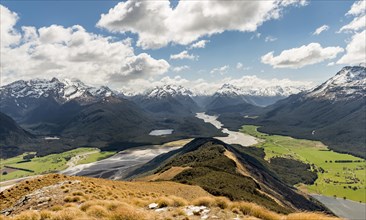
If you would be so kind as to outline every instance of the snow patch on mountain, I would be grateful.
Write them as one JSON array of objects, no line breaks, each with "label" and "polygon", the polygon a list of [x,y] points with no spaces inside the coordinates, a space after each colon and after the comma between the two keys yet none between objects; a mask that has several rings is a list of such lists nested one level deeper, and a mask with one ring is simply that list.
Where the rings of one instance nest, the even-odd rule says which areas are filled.
[{"label": "snow patch on mountain", "polygon": [[321,85],[310,91],[306,95],[306,97],[311,98],[316,98],[332,100],[336,101],[339,100],[343,100],[360,97],[364,97],[366,93],[366,68],[363,66],[346,66],[334,76]]},{"label": "snow patch on mountain", "polygon": [[221,96],[253,96],[272,97],[277,96],[284,97],[304,91],[307,87],[301,87],[281,86],[259,87],[254,86],[248,87],[249,86],[240,88],[235,86],[231,84],[224,84],[215,94],[216,96],[220,95]]},{"label": "snow patch on mountain", "polygon": [[187,96],[193,96],[194,94],[189,90],[181,86],[177,85],[163,85],[165,86],[156,87],[145,94],[146,97],[151,98],[163,98],[168,97]]},{"label": "snow patch on mountain", "polygon": [[54,97],[58,101],[63,103],[75,99],[81,99],[100,98],[107,97],[111,96],[115,94],[112,90],[107,87],[103,86],[98,88],[86,85],[79,80],[75,79],[62,79],[52,78],[51,80],[41,79],[33,79],[28,81],[20,80],[4,86],[0,87],[0,92],[1,96],[4,96],[16,98],[31,98],[50,97]]}]

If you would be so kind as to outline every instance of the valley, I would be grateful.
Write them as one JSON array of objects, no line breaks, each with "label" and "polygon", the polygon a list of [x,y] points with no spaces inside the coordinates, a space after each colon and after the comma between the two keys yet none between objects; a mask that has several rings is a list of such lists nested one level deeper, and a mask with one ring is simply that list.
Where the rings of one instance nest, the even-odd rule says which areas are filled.
[{"label": "valley", "polygon": [[256,126],[245,125],[241,130],[241,132],[252,135],[262,140],[256,146],[264,149],[266,161],[271,161],[271,159],[280,157],[298,160],[310,165],[312,170],[316,171],[318,177],[314,184],[310,185],[298,185],[299,188],[309,193],[319,194],[333,197],[349,199],[358,202],[366,203],[366,189],[365,185],[366,179],[366,165],[365,160],[351,155],[338,153],[331,150],[320,142],[308,140],[291,138],[286,136],[276,135],[269,135],[264,133],[258,132]]}]

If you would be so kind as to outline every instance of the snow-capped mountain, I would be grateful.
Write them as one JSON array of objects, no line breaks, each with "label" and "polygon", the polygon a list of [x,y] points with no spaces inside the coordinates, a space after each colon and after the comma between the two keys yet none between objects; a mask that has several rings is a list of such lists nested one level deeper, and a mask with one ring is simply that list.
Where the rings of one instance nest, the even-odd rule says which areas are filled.
[{"label": "snow-capped mountain", "polygon": [[366,68],[362,66],[348,66],[343,68],[331,78],[319,86],[314,89],[300,93],[279,101],[275,104],[269,107],[267,113],[261,117],[259,124],[265,125],[260,129],[265,132],[287,135],[308,139],[313,139],[320,140],[334,150],[350,153],[365,158],[365,150],[366,136],[365,138],[366,110]]},{"label": "snow-capped mountain", "polygon": [[115,94],[112,90],[107,87],[103,86],[98,88],[86,85],[79,80],[73,79],[64,79],[60,80],[56,78],[50,80],[42,79],[36,79],[27,81],[21,80],[12,83],[4,86],[0,88],[0,96],[3,98],[13,98],[17,99],[22,98],[45,98],[50,97],[54,98],[57,102],[62,103],[72,100],[77,99],[80,101],[89,101],[95,99],[99,99],[104,97],[108,97]]},{"label": "snow-capped mountain", "polygon": [[324,83],[307,93],[306,97],[322,99],[334,100],[334,101],[351,99],[353,98],[362,97],[366,95],[366,68],[363,66],[348,66],[343,68],[333,77],[328,80]]},{"label": "snow-capped mountain", "polygon": [[195,95],[191,91],[181,86],[175,85],[165,85],[163,86],[157,87],[142,94],[133,97],[132,100],[140,106],[146,110],[156,113],[172,113],[181,115],[182,114],[192,114],[199,109],[198,108],[197,103],[191,97]]},{"label": "snow-capped mountain", "polygon": [[170,97],[185,96],[192,96],[193,94],[191,91],[181,86],[173,85],[166,85],[159,87],[155,87],[155,88],[147,92],[146,91],[145,97],[150,98],[162,98],[172,96]]},{"label": "snow-capped mountain", "polygon": [[293,94],[296,94],[305,90],[306,89],[305,87],[285,86],[280,86],[260,87],[256,86],[248,87],[242,87],[240,88],[235,86],[231,84],[225,84],[214,94],[218,95],[235,96],[263,96],[261,97],[279,96],[286,97]]}]

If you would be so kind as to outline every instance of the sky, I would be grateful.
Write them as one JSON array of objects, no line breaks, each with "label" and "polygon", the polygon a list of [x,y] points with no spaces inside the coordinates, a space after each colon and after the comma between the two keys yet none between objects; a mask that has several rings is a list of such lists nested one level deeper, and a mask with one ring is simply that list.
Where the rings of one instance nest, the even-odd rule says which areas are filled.
[{"label": "sky", "polygon": [[107,85],[114,89],[130,93],[140,92],[153,87],[168,84],[182,85],[196,92],[211,93],[225,83],[231,83],[238,87],[251,87],[290,86],[308,88],[323,82],[337,73],[345,65],[356,65],[366,61],[365,35],[366,21],[365,13],[366,9],[365,1],[336,0],[316,1],[303,0],[223,1],[204,0],[200,1],[165,0],[89,1],[6,1],[0,0],[1,60],[1,84],[4,85],[17,80],[26,80],[38,78],[77,78],[88,84],[95,85]]}]

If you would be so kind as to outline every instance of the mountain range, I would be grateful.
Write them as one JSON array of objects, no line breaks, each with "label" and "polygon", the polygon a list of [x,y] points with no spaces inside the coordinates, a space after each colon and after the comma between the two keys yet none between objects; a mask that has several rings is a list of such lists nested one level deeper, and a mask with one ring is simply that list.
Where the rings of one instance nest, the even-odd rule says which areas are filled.
[{"label": "mountain range", "polygon": [[[286,88],[275,87],[271,89],[244,89],[229,84],[225,84],[211,96],[198,96],[188,89],[181,86],[168,85],[157,87],[140,94],[132,96],[127,96],[103,86],[98,88],[86,85],[78,80],[59,79],[43,80],[17,81],[0,88],[1,106],[0,112],[10,116],[23,129],[27,132],[41,137],[48,136],[58,136],[63,137],[54,143],[64,146],[59,150],[88,145],[108,147],[129,144],[159,143],[184,137],[217,136],[225,135],[214,127],[196,118],[195,113],[201,111],[220,115],[219,119],[226,127],[237,129],[246,123],[261,125],[261,131],[323,141],[333,149],[341,152],[345,152],[364,157],[365,138],[364,134],[365,114],[365,67],[361,66],[345,67],[329,80],[314,89],[304,91],[285,97],[298,90],[290,87]],[[149,132],[156,129],[174,129],[173,135],[159,136],[152,137]],[[257,103],[269,103],[278,101],[274,104],[264,107]],[[44,143],[40,141],[35,143]]]},{"label": "mountain range", "polygon": [[263,109],[258,112],[249,114],[257,118],[249,117],[243,118],[244,113],[242,108],[241,112],[221,114],[219,119],[228,127],[234,129],[238,129],[245,123],[260,125],[259,131],[274,134],[279,134],[308,139],[319,140],[323,142],[332,149],[344,153],[349,153],[366,159],[365,149],[366,143],[365,129],[366,119],[366,68],[362,66],[348,66],[341,69],[336,75],[317,87],[291,96]]}]

